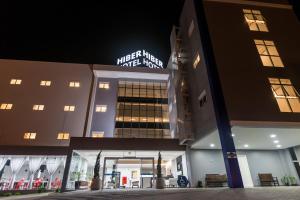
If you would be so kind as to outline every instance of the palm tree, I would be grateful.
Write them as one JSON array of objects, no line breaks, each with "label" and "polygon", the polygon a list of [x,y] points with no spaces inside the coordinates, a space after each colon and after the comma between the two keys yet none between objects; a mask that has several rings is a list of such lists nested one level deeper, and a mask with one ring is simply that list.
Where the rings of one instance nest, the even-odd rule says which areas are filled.
[{"label": "palm tree", "polygon": [[158,155],[157,170],[157,176],[156,185],[156,189],[164,189],[164,179],[162,178],[161,167],[161,154],[160,151]]},{"label": "palm tree", "polygon": [[94,176],[92,180],[91,186],[91,190],[99,190],[100,188],[100,177],[99,173],[100,169],[100,160],[102,149],[98,154],[96,160],[96,162],[94,168]]}]

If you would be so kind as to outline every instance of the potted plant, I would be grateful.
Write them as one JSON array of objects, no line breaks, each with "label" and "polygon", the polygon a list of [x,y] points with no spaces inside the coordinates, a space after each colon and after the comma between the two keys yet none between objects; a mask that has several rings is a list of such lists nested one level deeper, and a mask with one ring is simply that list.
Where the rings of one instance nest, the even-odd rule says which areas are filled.
[{"label": "potted plant", "polygon": [[288,176],[285,175],[281,180],[282,184],[285,186],[289,186],[289,180]]},{"label": "potted plant", "polygon": [[81,181],[80,180],[81,172],[74,172],[74,176],[78,179],[75,181],[75,190],[80,189],[80,183]]},{"label": "potted plant", "polygon": [[291,176],[287,177],[289,178],[289,182],[291,186],[297,186],[298,185],[295,177]]},{"label": "potted plant", "polygon": [[164,180],[162,176],[161,169],[161,153],[159,152],[158,156],[157,171],[156,187],[156,189],[164,189]]},{"label": "potted plant", "polygon": [[96,161],[94,168],[94,176],[91,183],[91,190],[99,190],[100,188],[100,177],[99,173],[100,167],[100,160],[101,152],[103,151],[100,151],[97,156]]}]

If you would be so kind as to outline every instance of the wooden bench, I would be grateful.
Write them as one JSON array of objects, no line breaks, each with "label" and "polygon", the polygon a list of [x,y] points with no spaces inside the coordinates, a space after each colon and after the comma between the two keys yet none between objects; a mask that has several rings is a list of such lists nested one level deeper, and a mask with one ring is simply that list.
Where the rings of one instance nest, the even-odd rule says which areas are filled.
[{"label": "wooden bench", "polygon": [[205,180],[206,186],[207,187],[223,187],[225,182],[226,183],[227,183],[227,179],[226,175],[214,174],[206,174]]},{"label": "wooden bench", "polygon": [[264,174],[258,174],[259,179],[261,184],[261,186],[279,186],[279,182],[277,177],[273,177],[271,173],[268,173]]},{"label": "wooden bench", "polygon": [[132,181],[132,188],[135,187],[139,188],[139,181]]}]

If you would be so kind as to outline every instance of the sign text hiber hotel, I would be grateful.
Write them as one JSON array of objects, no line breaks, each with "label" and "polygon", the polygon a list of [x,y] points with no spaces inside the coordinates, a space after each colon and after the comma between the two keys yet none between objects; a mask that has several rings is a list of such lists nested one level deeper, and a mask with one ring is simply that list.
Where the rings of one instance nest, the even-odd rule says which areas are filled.
[{"label": "sign text hiber hotel", "polygon": [[137,51],[132,53],[117,59],[117,65],[124,66],[132,67],[139,66],[145,66],[151,68],[163,68],[163,62],[144,50],[139,50]]}]

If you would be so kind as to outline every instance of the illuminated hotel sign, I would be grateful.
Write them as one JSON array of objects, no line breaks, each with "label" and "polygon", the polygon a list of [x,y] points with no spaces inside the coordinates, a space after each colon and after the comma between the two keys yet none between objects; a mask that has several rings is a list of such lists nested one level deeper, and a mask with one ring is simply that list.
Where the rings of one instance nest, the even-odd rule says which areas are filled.
[{"label": "illuminated hotel sign", "polygon": [[163,66],[163,62],[144,50],[139,50],[137,51],[132,53],[117,59],[117,65],[124,66],[132,67],[141,66],[145,66],[151,68],[164,68]]}]

